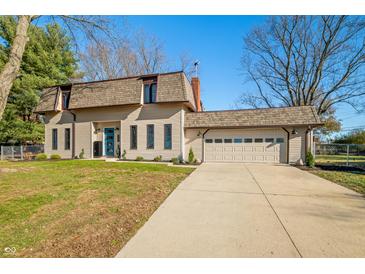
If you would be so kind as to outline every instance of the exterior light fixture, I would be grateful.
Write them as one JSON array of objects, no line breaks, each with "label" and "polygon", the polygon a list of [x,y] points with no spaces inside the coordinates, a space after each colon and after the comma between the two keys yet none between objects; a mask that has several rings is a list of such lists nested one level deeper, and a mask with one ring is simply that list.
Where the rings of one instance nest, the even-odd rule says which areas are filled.
[{"label": "exterior light fixture", "polygon": [[297,135],[298,133],[296,129],[293,129],[291,133],[293,135]]},{"label": "exterior light fixture", "polygon": [[202,134],[200,130],[199,131],[197,135],[197,137],[200,137]]}]

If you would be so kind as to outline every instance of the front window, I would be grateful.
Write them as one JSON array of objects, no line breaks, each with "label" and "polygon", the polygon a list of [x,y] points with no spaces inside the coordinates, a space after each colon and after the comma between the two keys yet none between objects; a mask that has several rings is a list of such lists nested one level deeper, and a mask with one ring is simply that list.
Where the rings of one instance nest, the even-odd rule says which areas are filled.
[{"label": "front window", "polygon": [[157,78],[152,78],[154,79],[145,80],[143,85],[144,97],[144,103],[147,104],[152,103],[156,103],[157,91]]},{"label": "front window", "polygon": [[172,149],[172,125],[170,124],[165,124],[164,127],[164,149]]},{"label": "front window", "polygon": [[147,125],[147,149],[153,149],[154,147],[154,125]]},{"label": "front window", "polygon": [[137,149],[137,127],[138,126],[134,125],[130,127],[130,149]]},{"label": "front window", "polygon": [[71,132],[70,128],[66,128],[65,131],[65,150],[69,150],[70,148]]},{"label": "front window", "polygon": [[56,129],[52,129],[52,148],[53,150],[57,150],[58,146],[58,130]]}]

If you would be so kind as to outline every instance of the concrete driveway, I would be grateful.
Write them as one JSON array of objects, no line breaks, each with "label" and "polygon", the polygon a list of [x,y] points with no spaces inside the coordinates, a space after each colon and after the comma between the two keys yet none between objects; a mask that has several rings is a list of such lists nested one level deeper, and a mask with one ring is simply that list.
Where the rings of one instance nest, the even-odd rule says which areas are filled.
[{"label": "concrete driveway", "polygon": [[119,253],[116,257],[365,257],[365,199],[359,194],[311,174],[293,167],[258,164],[210,163],[202,165],[184,181],[177,188]]}]

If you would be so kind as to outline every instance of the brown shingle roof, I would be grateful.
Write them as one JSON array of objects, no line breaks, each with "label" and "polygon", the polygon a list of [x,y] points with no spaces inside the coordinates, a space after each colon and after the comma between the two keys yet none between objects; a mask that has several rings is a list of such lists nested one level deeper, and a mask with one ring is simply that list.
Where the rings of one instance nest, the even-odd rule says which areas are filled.
[{"label": "brown shingle roof", "polygon": [[[78,83],[72,85],[69,108],[72,109],[120,105],[139,104],[142,102],[142,94],[143,78],[152,75],[144,75],[110,80]],[[170,72],[172,73],[154,74],[158,77],[157,90],[157,103],[162,102],[189,102],[195,110],[195,103],[190,84],[183,72]],[[52,87],[44,90],[39,104],[35,112],[53,111],[55,106],[57,91],[57,87]]]},{"label": "brown shingle roof", "polygon": [[142,80],[137,78],[128,78],[124,79],[111,81],[105,81],[85,83],[76,84],[72,86],[69,108],[72,109],[95,107],[111,106],[116,105],[137,104],[141,103]]},{"label": "brown shingle roof", "polygon": [[233,110],[223,111],[190,112],[185,114],[185,128],[203,128],[208,127],[212,128],[247,127],[287,126],[312,125],[320,125],[322,124],[313,106],[300,106],[298,107],[268,108],[262,109]]},{"label": "brown shingle roof", "polygon": [[45,111],[51,111],[55,110],[55,107],[56,99],[58,91],[58,87],[51,87],[49,88],[45,88],[42,93],[39,104],[38,105],[36,109],[36,112]]}]

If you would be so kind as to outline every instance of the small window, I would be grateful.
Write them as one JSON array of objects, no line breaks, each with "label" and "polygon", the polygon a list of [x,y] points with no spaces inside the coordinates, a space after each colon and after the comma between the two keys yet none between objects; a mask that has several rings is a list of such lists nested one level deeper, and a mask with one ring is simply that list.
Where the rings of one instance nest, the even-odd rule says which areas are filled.
[{"label": "small window", "polygon": [[232,143],[232,139],[224,139],[224,143]]},{"label": "small window", "polygon": [[134,125],[130,127],[130,149],[137,149],[137,127],[138,126]]},{"label": "small window", "polygon": [[154,125],[147,125],[147,149],[154,149]]},{"label": "small window", "polygon": [[252,138],[245,138],[244,141],[246,143],[252,143],[253,139],[252,141]]},{"label": "small window", "polygon": [[284,143],[284,138],[276,138],[276,143]]},{"label": "small window", "polygon": [[165,124],[164,127],[164,149],[172,149],[172,125],[170,124]]},{"label": "small window", "polygon": [[234,143],[242,143],[242,138],[234,138]]},{"label": "small window", "polygon": [[62,91],[62,109],[64,109],[64,110],[69,108],[70,95],[70,91]]},{"label": "small window", "polygon": [[255,138],[254,142],[255,140],[255,143],[263,143],[263,138]]},{"label": "small window", "polygon": [[205,143],[213,143],[213,139],[207,139],[206,138]]},{"label": "small window", "polygon": [[149,79],[146,79],[143,83],[144,99],[144,103],[147,104],[152,103],[156,103],[157,91],[157,78],[153,78]]},{"label": "small window", "polygon": [[53,150],[57,150],[58,146],[58,130],[56,129],[52,129],[52,148]]},{"label": "small window", "polygon": [[274,142],[274,138],[266,138],[265,141],[267,143],[273,143]]},{"label": "small window", "polygon": [[222,139],[214,139],[214,142],[217,143],[222,143]]},{"label": "small window", "polygon": [[70,150],[71,132],[70,128],[65,128],[65,150]]}]

